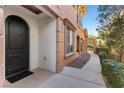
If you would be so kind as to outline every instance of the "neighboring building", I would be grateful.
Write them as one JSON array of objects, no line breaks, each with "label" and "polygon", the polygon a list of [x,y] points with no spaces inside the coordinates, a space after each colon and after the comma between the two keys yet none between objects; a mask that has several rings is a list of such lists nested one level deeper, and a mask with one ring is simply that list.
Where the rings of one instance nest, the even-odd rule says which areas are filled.
[{"label": "neighboring building", "polygon": [[55,5],[57,6],[47,5],[42,6],[36,5],[26,5],[20,6],[14,5],[10,6],[6,5],[7,6],[0,6],[0,85],[1,87],[4,83],[5,78],[9,78],[24,71],[28,70],[32,70],[36,68],[40,67],[47,70],[55,72],[60,72],[67,63],[76,58],[77,51],[78,52],[87,52],[87,43],[88,33],[86,29],[83,30],[82,23],[83,18],[82,20],[84,14],[86,14],[86,8],[85,6],[69,5]]}]

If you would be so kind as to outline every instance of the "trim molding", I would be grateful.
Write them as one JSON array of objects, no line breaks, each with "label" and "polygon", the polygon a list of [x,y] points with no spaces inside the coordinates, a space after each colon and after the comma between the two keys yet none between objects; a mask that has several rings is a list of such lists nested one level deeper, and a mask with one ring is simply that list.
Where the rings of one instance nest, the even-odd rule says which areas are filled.
[{"label": "trim molding", "polygon": [[64,21],[64,25],[65,25],[74,31],[78,29],[66,18],[62,21]]}]

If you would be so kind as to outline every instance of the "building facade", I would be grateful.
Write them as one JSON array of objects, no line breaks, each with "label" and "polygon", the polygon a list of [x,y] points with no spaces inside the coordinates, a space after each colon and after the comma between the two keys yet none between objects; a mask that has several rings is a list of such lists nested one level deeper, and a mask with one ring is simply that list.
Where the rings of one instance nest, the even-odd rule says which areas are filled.
[{"label": "building facade", "polygon": [[86,6],[70,5],[54,5],[56,6],[48,5],[42,5],[44,6],[36,5],[28,5],[16,6],[14,5],[10,6],[4,5],[6,6],[0,6],[0,86],[3,86],[6,79],[9,78],[26,70],[32,70],[39,67],[53,72],[61,72],[64,66],[71,61],[77,57],[77,53],[83,52],[87,52],[87,41],[88,35],[87,30],[83,29],[83,22],[82,24],[83,17],[86,13]]}]

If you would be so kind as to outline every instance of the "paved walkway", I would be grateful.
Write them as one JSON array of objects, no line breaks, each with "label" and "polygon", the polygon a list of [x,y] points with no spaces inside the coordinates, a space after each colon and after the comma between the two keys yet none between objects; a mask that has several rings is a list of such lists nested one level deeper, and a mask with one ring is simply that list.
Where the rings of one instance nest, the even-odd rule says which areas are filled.
[{"label": "paved walkway", "polygon": [[92,53],[90,53],[91,57],[89,61],[82,69],[78,69],[71,67],[69,67],[65,66],[63,71],[62,72],[58,74],[44,70],[40,68],[37,69],[33,71],[35,73],[31,75],[12,84],[10,84],[10,83],[6,81],[5,87],[22,88],[28,88],[26,87],[33,88],[102,88],[106,87],[103,79],[102,78],[101,71],[101,67],[100,63],[99,58],[98,56]]},{"label": "paved walkway", "polygon": [[78,69],[70,67],[65,66],[63,71],[59,74],[55,75],[44,82],[39,86],[40,88],[42,87],[49,88],[47,87],[52,88],[67,88],[65,87],[70,88],[91,88],[89,87],[94,88],[105,88],[106,86],[101,74],[101,67],[99,59],[99,57],[93,53],[90,53],[91,57],[89,61],[82,69]]}]

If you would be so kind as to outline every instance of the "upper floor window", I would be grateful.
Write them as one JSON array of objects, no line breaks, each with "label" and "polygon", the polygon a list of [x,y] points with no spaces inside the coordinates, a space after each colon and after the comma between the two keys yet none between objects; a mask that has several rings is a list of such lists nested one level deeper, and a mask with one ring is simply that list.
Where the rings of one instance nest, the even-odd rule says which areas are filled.
[{"label": "upper floor window", "polygon": [[79,9],[79,6],[77,6],[77,23],[78,25],[79,17],[79,11],[78,13]]},{"label": "upper floor window", "polygon": [[76,6],[78,5],[72,5],[73,8],[76,9]]},{"label": "upper floor window", "polygon": [[83,15],[82,17],[79,6],[77,6],[77,25],[79,25],[82,29],[82,19]]}]

